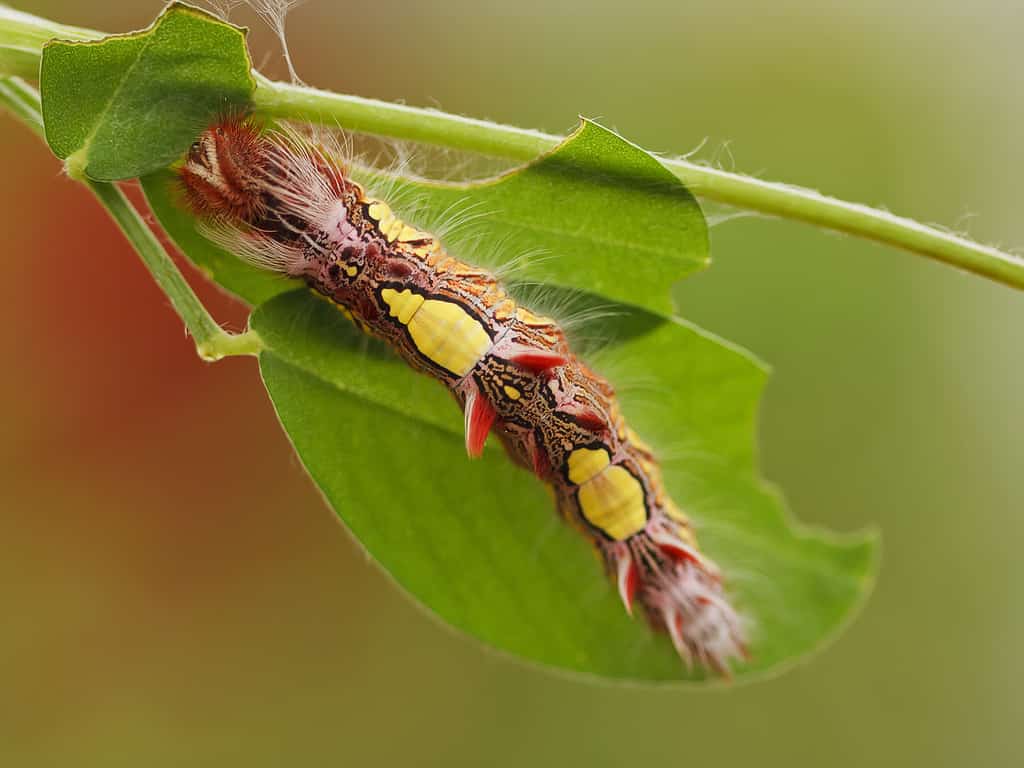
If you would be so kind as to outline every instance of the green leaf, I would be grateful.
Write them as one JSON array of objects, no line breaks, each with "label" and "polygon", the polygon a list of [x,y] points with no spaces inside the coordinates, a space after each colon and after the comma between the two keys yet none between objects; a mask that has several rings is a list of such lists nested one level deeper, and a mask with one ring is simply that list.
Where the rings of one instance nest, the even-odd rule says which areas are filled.
[{"label": "green leaf", "polygon": [[40,76],[43,115],[47,141],[56,156],[66,160],[73,169],[101,182],[132,178],[168,165],[185,151],[200,129],[216,114],[241,110],[248,104],[255,85],[245,44],[245,31],[193,7],[175,2],[146,30],[92,42],[51,41],[44,48]]},{"label": "green leaf", "polygon": [[[543,487],[491,446],[480,463],[465,459],[459,410],[441,386],[410,371],[387,349],[358,333],[333,307],[303,289],[281,293],[295,284],[248,267],[201,238],[170,192],[172,178],[161,173],[142,180],[145,192],[161,223],[184,251],[221,285],[254,303],[279,293],[256,310],[251,323],[269,349],[261,358],[263,377],[283,425],[316,483],[359,540],[404,588],[452,624],[495,647],[552,666],[614,678],[636,680],[700,679],[701,673],[688,674],[668,642],[625,614],[593,551],[579,535],[559,523]],[[664,454],[668,489],[696,520],[702,545],[722,566],[740,607],[753,620],[752,660],[736,673],[741,680],[764,674],[817,648],[850,617],[870,588],[876,553],[873,535],[837,537],[790,524],[779,496],[758,479],[753,451],[757,402],[766,372],[748,355],[682,322],[661,316],[672,269],[637,279],[632,269],[642,252],[657,262],[672,242],[688,254],[704,254],[706,232],[689,218],[696,209],[688,195],[674,194],[660,182],[632,190],[622,203],[611,192],[629,184],[611,174],[599,185],[584,171],[561,172],[565,160],[536,172],[536,165],[503,177],[500,182],[450,188],[405,181],[400,195],[421,214],[413,223],[438,219],[456,198],[466,207],[492,206],[484,243],[507,239],[511,233],[545,243],[559,257],[527,264],[516,275],[546,283],[557,305],[566,292],[549,287],[575,275],[575,286],[592,291],[586,301],[611,313],[586,331],[609,341],[597,362],[611,369],[610,380],[643,380],[642,390],[621,392],[625,413],[639,432]],[[632,260],[594,259],[582,264],[588,234],[549,195],[555,185],[585,222],[600,220],[599,233],[622,232],[633,241]],[[573,141],[627,159],[636,149],[591,123],[539,166],[560,156],[581,158],[592,170],[600,156],[574,151]],[[608,303],[609,294],[624,295],[658,310]],[[565,252],[577,254],[573,270],[559,265]],[[702,261],[685,257],[673,267],[685,271]]]},{"label": "green leaf", "polygon": [[[256,310],[251,322],[269,348],[261,358],[261,372],[284,428],[314,480],[363,545],[403,587],[453,625],[495,647],[546,665],[617,679],[659,681],[704,678],[701,672],[688,673],[665,637],[652,635],[641,620],[629,620],[592,549],[577,533],[557,522],[551,500],[532,476],[510,464],[493,441],[480,463],[466,460],[458,408],[439,384],[411,372],[386,349],[360,335],[332,306],[301,290],[281,295]],[[621,306],[611,329],[616,340],[604,355],[619,367],[638,368],[646,385],[642,391],[622,395],[625,413],[639,431],[674,458],[664,464],[669,491],[695,518],[703,547],[723,568],[738,606],[752,620],[752,660],[737,670],[737,679],[760,676],[815,649],[844,623],[868,591],[874,569],[875,547],[872,535],[839,538],[788,524],[780,498],[756,478],[752,440],[757,399],[765,371],[749,357],[686,325]]]}]

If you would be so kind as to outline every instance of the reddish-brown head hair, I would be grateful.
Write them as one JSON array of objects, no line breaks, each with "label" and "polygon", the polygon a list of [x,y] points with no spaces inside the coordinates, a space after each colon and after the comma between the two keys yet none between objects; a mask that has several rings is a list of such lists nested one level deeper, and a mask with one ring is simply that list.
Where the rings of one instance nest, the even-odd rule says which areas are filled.
[{"label": "reddish-brown head hair", "polygon": [[178,171],[189,206],[199,215],[233,220],[243,223],[252,223],[261,215],[262,199],[260,177],[265,159],[266,149],[261,130],[252,120],[243,116],[231,116],[220,120],[202,133],[189,149],[185,163]]}]

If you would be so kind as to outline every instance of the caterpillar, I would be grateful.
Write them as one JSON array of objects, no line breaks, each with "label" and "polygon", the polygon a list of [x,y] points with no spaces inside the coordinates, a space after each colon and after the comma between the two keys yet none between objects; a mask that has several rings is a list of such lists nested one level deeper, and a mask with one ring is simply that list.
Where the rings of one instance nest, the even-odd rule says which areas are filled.
[{"label": "caterpillar", "polygon": [[258,267],[302,279],[368,333],[385,341],[413,368],[445,384],[464,412],[466,450],[470,457],[480,456],[489,433],[495,435],[513,461],[530,471],[553,489],[559,513],[594,543],[629,615],[638,602],[653,629],[667,632],[680,657],[728,677],[730,661],[747,658],[744,621],[731,604],[717,566],[699,550],[691,521],[667,495],[654,453],[624,421],[613,387],[574,354],[560,325],[518,303],[489,271],[451,257],[436,237],[401,220],[385,201],[371,196],[349,174],[335,153],[293,128],[263,126],[245,115],[223,118],[199,135],[176,172],[186,203],[201,220],[204,233],[217,244]]}]

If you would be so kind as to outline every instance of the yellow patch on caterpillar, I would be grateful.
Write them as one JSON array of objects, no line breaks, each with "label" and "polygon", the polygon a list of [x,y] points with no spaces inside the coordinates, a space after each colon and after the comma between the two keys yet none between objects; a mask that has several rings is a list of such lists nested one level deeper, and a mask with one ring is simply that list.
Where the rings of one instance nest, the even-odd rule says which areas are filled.
[{"label": "yellow patch on caterpillar", "polygon": [[644,529],[647,519],[644,490],[639,480],[622,466],[607,466],[603,471],[578,489],[578,498],[582,515],[589,523],[617,541],[622,541]]},{"label": "yellow patch on caterpillar", "polygon": [[378,200],[374,200],[367,206],[367,212],[370,218],[376,222],[378,230],[386,239],[390,243],[397,240],[401,242],[414,242],[422,240],[431,239],[430,235],[410,227],[398,218],[387,204]]},{"label": "yellow patch on caterpillar", "polygon": [[521,392],[517,389],[509,385],[504,385],[503,390],[506,396],[507,397],[512,400],[519,400],[521,396]]},{"label": "yellow patch on caterpillar", "polygon": [[408,328],[410,336],[418,351],[426,358],[437,365],[459,376],[465,376],[490,349],[492,342],[483,325],[460,306],[452,302],[425,298],[409,289],[399,291],[387,288],[381,291],[381,297],[388,306],[390,315]]},{"label": "yellow patch on caterpillar", "polygon": [[395,218],[390,206],[383,202],[375,200],[370,203],[367,209],[367,212],[370,218],[377,222],[379,228],[382,233],[389,229]]},{"label": "yellow patch on caterpillar", "polygon": [[606,449],[578,448],[571,453],[568,459],[568,478],[573,484],[582,486],[609,466],[610,457]]},{"label": "yellow patch on caterpillar", "polygon": [[389,314],[406,327],[425,301],[425,297],[408,289],[400,291],[390,288],[386,288],[381,291],[382,298],[389,308]]}]

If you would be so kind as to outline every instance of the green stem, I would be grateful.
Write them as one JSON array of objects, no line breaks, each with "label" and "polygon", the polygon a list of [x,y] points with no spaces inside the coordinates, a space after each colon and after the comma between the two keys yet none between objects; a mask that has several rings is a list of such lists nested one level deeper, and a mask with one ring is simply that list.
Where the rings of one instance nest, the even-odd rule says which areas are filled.
[{"label": "green stem", "polygon": [[84,182],[104,206],[134,248],[160,288],[164,291],[195,341],[198,354],[203,360],[214,361],[230,355],[258,354],[262,347],[258,336],[251,330],[237,336],[223,331],[199,300],[171,258],[122,191],[116,185],[83,178]]},{"label": "green stem", "polygon": [[40,54],[43,44],[51,39],[82,40],[94,39],[103,35],[94,31],[63,25],[9,8],[0,6],[0,75],[11,75],[32,79],[37,79],[39,68]]},{"label": "green stem", "polygon": [[408,140],[527,162],[552,149],[564,139],[554,135],[416,107],[324,91],[318,89],[270,80],[256,72],[257,87],[253,97],[256,110],[275,117],[328,124],[336,124],[347,130]]},{"label": "green stem", "polygon": [[[1024,260],[990,246],[883,211],[825,196],[818,192],[719,170],[683,159],[658,159],[697,196],[767,215],[804,222],[900,248],[960,268],[1019,289],[1024,289]],[[526,162],[555,147],[562,139],[558,136],[425,109],[340,94],[270,80],[256,73],[257,85],[254,97],[256,109],[273,116],[337,125],[350,130],[496,156]],[[63,27],[0,7],[0,72],[36,78],[41,41],[55,35],[77,39],[101,38],[100,32]],[[16,51],[5,58],[4,50]]]},{"label": "green stem", "polygon": [[38,92],[18,78],[10,77],[0,77],[0,102],[13,114],[41,138],[44,138],[44,131]]},{"label": "green stem", "polygon": [[[957,235],[888,212],[832,198],[810,190],[715,169],[685,160],[660,158],[660,162],[697,196],[768,215],[797,220],[901,248],[966,270],[1024,290],[1024,260]],[[327,92],[303,86],[271,81],[258,75],[254,103],[258,110],[277,117],[340,125],[350,130],[526,161],[553,149],[562,139],[557,136],[426,109]]]},{"label": "green stem", "polygon": [[[251,330],[236,335],[223,331],[199,300],[169,255],[120,188],[115,185],[78,177],[93,193],[117,224],[136,251],[158,285],[169,298],[171,303],[195,341],[199,356],[204,360],[213,361],[232,355],[258,354],[262,348],[260,338]],[[42,126],[38,92],[17,78],[0,78],[0,103],[41,136]]]}]

